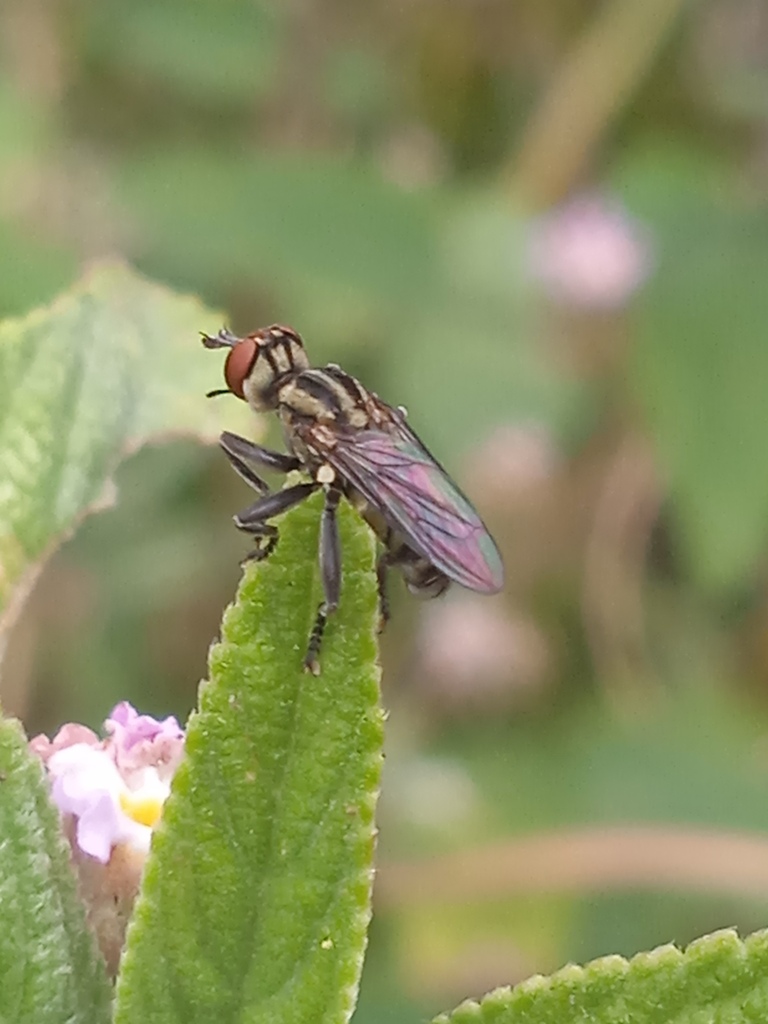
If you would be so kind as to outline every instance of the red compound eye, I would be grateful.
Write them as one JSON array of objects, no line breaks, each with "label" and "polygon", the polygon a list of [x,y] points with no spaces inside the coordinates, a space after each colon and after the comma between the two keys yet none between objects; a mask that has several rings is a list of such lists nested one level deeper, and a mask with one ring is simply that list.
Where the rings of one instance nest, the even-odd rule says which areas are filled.
[{"label": "red compound eye", "polygon": [[244,383],[249,375],[258,355],[258,342],[252,337],[246,337],[237,342],[227,356],[224,369],[224,375],[227,386],[234,394],[242,399],[244,398]]}]

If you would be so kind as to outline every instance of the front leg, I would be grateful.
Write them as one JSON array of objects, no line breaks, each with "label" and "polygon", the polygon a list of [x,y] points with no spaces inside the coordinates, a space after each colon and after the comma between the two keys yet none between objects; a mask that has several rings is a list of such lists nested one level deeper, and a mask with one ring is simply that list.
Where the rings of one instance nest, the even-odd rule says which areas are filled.
[{"label": "front leg", "polygon": [[252,469],[250,463],[286,473],[300,468],[302,463],[295,457],[266,448],[225,430],[220,437],[219,443],[238,475],[257,491],[265,494],[268,490],[267,483]]},{"label": "front leg", "polygon": [[314,625],[309,640],[304,663],[305,670],[317,676],[320,672],[319,656],[327,619],[338,607],[341,588],[341,548],[336,513],[342,493],[334,488],[326,491],[320,527],[319,558],[321,579],[324,593],[324,600],[318,609]]},{"label": "front leg", "polygon": [[256,549],[243,560],[245,561],[265,559],[273,551],[279,538],[278,528],[268,522],[268,520],[298,504],[316,490],[318,485],[314,483],[301,483],[263,497],[233,518],[237,527],[253,536],[256,542]]}]

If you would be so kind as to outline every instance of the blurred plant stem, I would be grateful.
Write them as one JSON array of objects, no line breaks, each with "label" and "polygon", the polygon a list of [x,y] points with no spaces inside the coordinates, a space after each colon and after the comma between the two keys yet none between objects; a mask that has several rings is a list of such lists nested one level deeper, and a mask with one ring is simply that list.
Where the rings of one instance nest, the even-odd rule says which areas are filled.
[{"label": "blurred plant stem", "polygon": [[571,53],[566,56],[523,133],[511,174],[514,193],[535,206],[549,206],[563,199],[586,172],[598,144],[636,91],[683,10],[685,0],[612,0],[574,43]]},{"label": "blurred plant stem", "polygon": [[39,105],[54,106],[59,102],[64,87],[65,73],[59,16],[60,12],[59,5],[42,0],[13,0],[4,4],[0,10],[0,25],[3,41],[3,51],[7,65],[7,72],[23,94],[33,97]]},{"label": "blurred plant stem", "polygon": [[461,903],[487,899],[495,902],[506,895],[539,892],[601,892],[623,890],[689,891],[764,898],[768,888],[768,839],[762,834],[667,826],[629,825],[557,831],[527,836],[435,857],[382,865],[377,874],[376,897],[380,908],[436,903]]},{"label": "blurred plant stem", "polygon": [[659,692],[659,683],[650,664],[645,633],[643,592],[651,534],[656,521],[663,492],[651,451],[643,438],[627,434],[619,438],[615,454],[607,467],[603,483],[596,499],[592,524],[586,544],[582,599],[582,610],[587,638],[596,669],[606,693],[618,712],[633,715]]}]

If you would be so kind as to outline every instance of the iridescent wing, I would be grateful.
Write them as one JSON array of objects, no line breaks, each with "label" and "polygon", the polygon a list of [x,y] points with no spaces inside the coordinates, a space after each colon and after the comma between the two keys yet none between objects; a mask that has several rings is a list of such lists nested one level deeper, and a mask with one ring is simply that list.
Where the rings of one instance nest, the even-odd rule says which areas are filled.
[{"label": "iridescent wing", "polygon": [[326,433],[316,434],[309,423],[300,432],[307,443],[365,498],[406,541],[414,549],[452,580],[469,589],[493,594],[503,587],[503,566],[498,549],[475,509],[432,456],[398,413],[387,408],[389,423],[387,430],[334,430],[332,445]]}]

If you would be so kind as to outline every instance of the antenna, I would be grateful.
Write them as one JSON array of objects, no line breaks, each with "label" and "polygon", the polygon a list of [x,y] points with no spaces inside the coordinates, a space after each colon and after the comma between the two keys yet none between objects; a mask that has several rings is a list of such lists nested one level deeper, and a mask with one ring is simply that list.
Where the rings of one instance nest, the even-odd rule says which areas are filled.
[{"label": "antenna", "polygon": [[211,336],[201,331],[202,342],[204,346],[209,349],[216,349],[225,347],[234,348],[241,339],[240,339],[227,328],[222,328],[216,336]]}]

